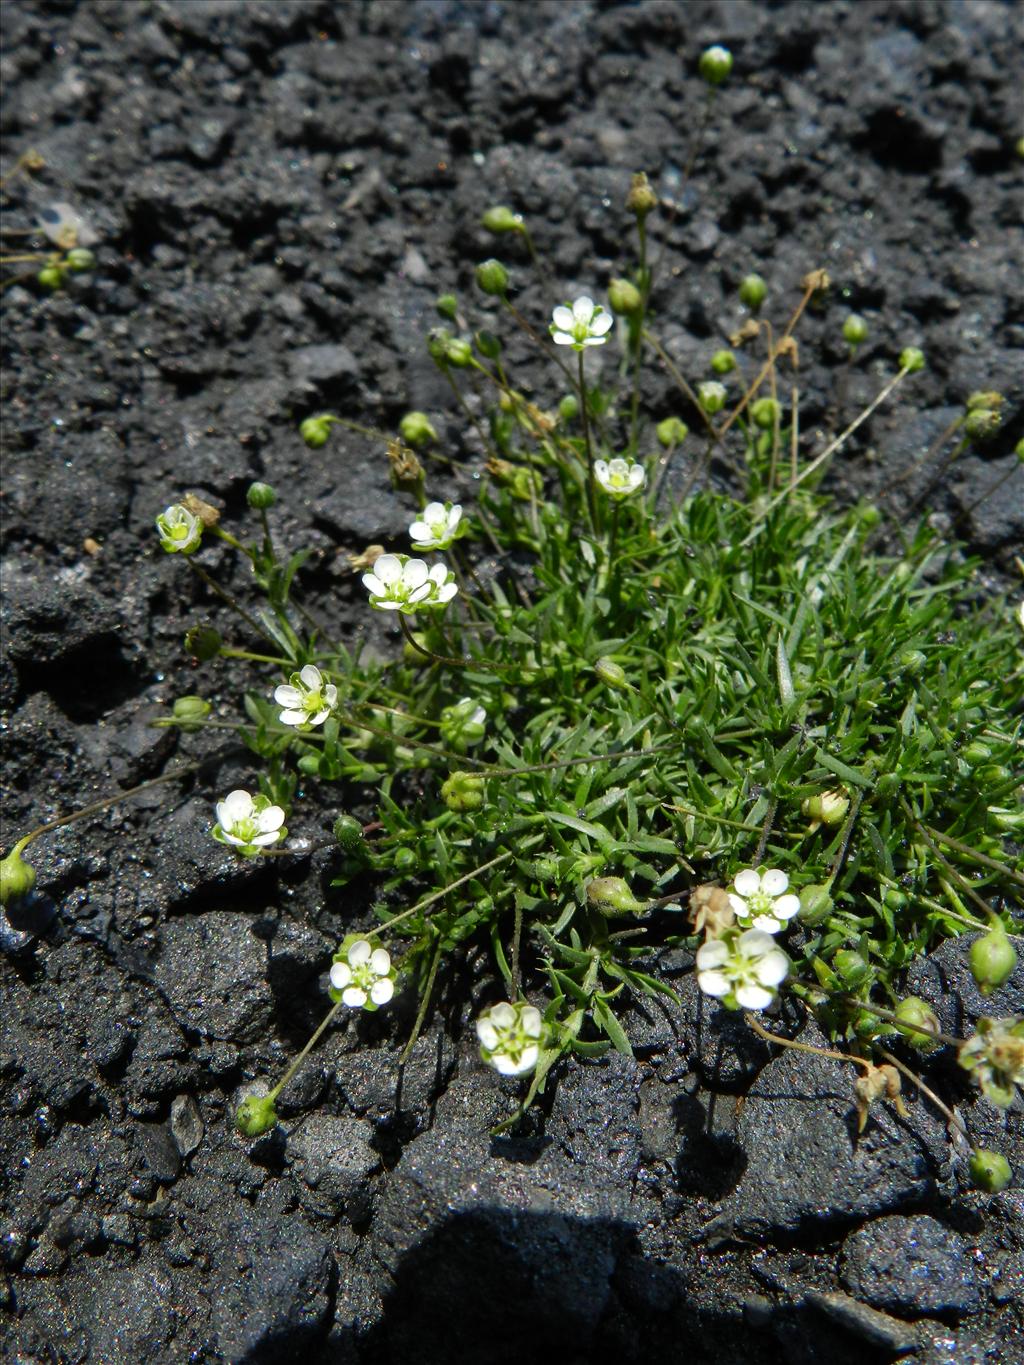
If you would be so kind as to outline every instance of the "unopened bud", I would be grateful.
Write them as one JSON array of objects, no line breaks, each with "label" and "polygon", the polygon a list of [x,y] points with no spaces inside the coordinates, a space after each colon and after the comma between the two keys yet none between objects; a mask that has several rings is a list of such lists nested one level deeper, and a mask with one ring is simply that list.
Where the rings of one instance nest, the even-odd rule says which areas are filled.
[{"label": "unopened bud", "polygon": [[721,349],[713,355],[710,363],[712,371],[719,375],[724,375],[733,371],[736,367],[736,359],[734,353],[727,349]]},{"label": "unopened bud", "polygon": [[202,728],[202,722],[212,711],[212,705],[202,697],[195,695],[190,695],[176,699],[172,708],[172,715],[179,724],[179,728],[187,733],[196,733]]},{"label": "unopened bud", "polygon": [[1011,1165],[1003,1154],[990,1149],[978,1148],[973,1150],[969,1162],[969,1169],[972,1180],[976,1187],[989,1193],[999,1193],[1011,1183],[1013,1173]]},{"label": "unopened bud", "polygon": [[1005,400],[1003,395],[996,391],[975,391],[968,396],[965,406],[968,411],[973,411],[977,409],[997,410],[1001,408]]},{"label": "unopened bud", "polygon": [[646,174],[641,172],[633,175],[631,183],[631,187],[626,200],[626,208],[640,219],[644,218],[658,206],[658,197],[650,185]]},{"label": "unopened bud", "polygon": [[1002,423],[1001,414],[995,409],[975,408],[968,411],[964,421],[964,431],[968,438],[974,443],[982,443],[988,440],[998,432]]},{"label": "unopened bud", "polygon": [[808,797],[801,804],[801,812],[811,823],[812,831],[821,825],[833,828],[841,825],[849,809],[850,801],[843,789],[834,789]]},{"label": "unopened bud", "polygon": [[638,913],[644,909],[646,903],[636,900],[624,879],[617,877],[598,877],[589,882],[586,891],[589,903],[602,914],[607,915]]},{"label": "unopened bud", "polygon": [[839,949],[833,959],[833,966],[844,983],[850,987],[856,987],[860,985],[866,980],[869,970],[867,962],[859,952],[851,949]]},{"label": "unopened bud", "polygon": [[404,415],[399,424],[399,429],[402,439],[411,446],[419,448],[438,440],[438,435],[428,416],[420,411],[413,411]]},{"label": "unopened bud", "polygon": [[969,959],[972,974],[981,994],[987,996],[1004,985],[1013,973],[1017,962],[1017,955],[1002,923],[996,920],[989,931],[975,939],[970,948]]},{"label": "unopened bud", "polygon": [[579,402],[575,395],[569,394],[563,397],[559,402],[558,407],[558,411],[560,419],[565,422],[572,421],[578,416],[579,410]]},{"label": "unopened bud", "polygon": [[493,296],[503,296],[507,293],[509,281],[508,272],[501,262],[493,258],[483,262],[477,266],[476,273],[477,284],[484,293]]},{"label": "unopened bud", "polygon": [[700,384],[697,391],[698,401],[703,411],[709,415],[714,415],[724,408],[727,398],[727,392],[724,385],[716,381],[709,381]]},{"label": "unopened bud", "polygon": [[811,927],[821,924],[833,912],[834,904],[828,887],[823,884],[810,884],[803,887],[799,893],[800,905],[798,917],[801,922]]},{"label": "unopened bud", "polygon": [[858,314],[849,314],[843,324],[842,330],[844,339],[853,349],[862,344],[867,338],[869,329],[866,320]]},{"label": "unopened bud", "polygon": [[449,320],[454,320],[458,310],[458,302],[455,295],[448,293],[439,296],[435,302],[435,306],[439,315]]},{"label": "unopened bud", "polygon": [[300,424],[299,429],[300,436],[308,447],[314,449],[323,447],[328,440],[333,419],[328,413],[305,418]]},{"label": "unopened bud", "polygon": [[220,654],[223,643],[220,633],[210,625],[203,624],[189,628],[185,636],[184,642],[186,651],[193,657],[201,662],[207,662]]},{"label": "unopened bud", "polygon": [[447,342],[445,348],[445,359],[447,363],[457,368],[464,368],[472,364],[472,348],[469,342],[463,339],[451,337]]},{"label": "unopened bud", "polygon": [[609,283],[608,292],[609,302],[613,311],[618,314],[629,315],[639,312],[642,305],[642,296],[638,288],[628,280],[616,278]]},{"label": "unopened bud", "polygon": [[701,55],[699,61],[699,70],[702,77],[710,86],[715,87],[722,85],[727,79],[732,69],[733,59],[731,52],[723,46],[715,45],[705,50]]},{"label": "unopened bud", "polygon": [[689,433],[689,429],[685,423],[676,417],[669,417],[658,423],[656,427],[656,435],[659,442],[665,449],[672,449],[681,443]]},{"label": "unopened bud", "polygon": [[248,1095],[236,1109],[235,1122],[237,1130],[245,1137],[257,1137],[273,1128],[278,1120],[273,1095]]},{"label": "unopened bud", "polygon": [[5,907],[10,903],[21,899],[33,889],[36,879],[35,869],[21,857],[22,851],[30,841],[27,837],[17,842],[12,850],[0,863],[0,905]]},{"label": "unopened bud", "polygon": [[441,797],[450,810],[461,813],[474,811],[482,807],[485,799],[485,778],[477,773],[459,771],[451,774],[441,787]]},{"label": "unopened bud", "polygon": [[924,369],[925,359],[923,351],[915,347],[907,347],[902,350],[899,356],[899,362],[900,369],[908,373],[914,373]]},{"label": "unopened bud", "polygon": [[341,815],[335,820],[333,828],[334,836],[340,846],[344,851],[349,853],[362,849],[365,843],[362,823],[356,818],[347,813]]},{"label": "unopened bud", "polygon": [[524,231],[524,225],[522,215],[513,212],[508,206],[500,205],[487,209],[481,218],[482,226],[489,231],[496,234],[511,233],[520,233]]},{"label": "unopened bud", "polygon": [[594,666],[594,670],[600,680],[610,687],[617,690],[632,690],[624,670],[620,665],[610,658],[602,657],[597,660]]},{"label": "unopened bud", "polygon": [[759,274],[752,272],[743,278],[738,289],[740,301],[754,312],[758,311],[766,298],[767,292],[767,285],[764,279]]},{"label": "unopened bud", "polygon": [[48,265],[39,270],[36,276],[37,282],[43,287],[52,291],[56,291],[63,287],[65,280],[65,272],[56,265]]},{"label": "unopened bud", "polygon": [[81,247],[76,247],[69,250],[65,255],[64,262],[67,268],[75,273],[86,273],[94,270],[96,266],[96,257],[92,251]]},{"label": "unopened bud", "polygon": [[764,430],[772,430],[781,417],[781,406],[777,400],[770,397],[756,399],[750,406],[750,415],[755,425]]},{"label": "unopened bud", "polygon": [[482,329],[475,333],[474,340],[481,354],[487,359],[496,360],[501,355],[502,345],[500,339],[492,332]]},{"label": "unopened bud", "polygon": [[263,482],[253,482],[247,490],[247,502],[249,507],[255,510],[267,510],[275,505],[277,498],[276,492],[272,486]]},{"label": "unopened bud", "polygon": [[915,996],[909,996],[899,1002],[895,1010],[897,1029],[912,1047],[923,1052],[933,1051],[938,1045],[936,1038],[927,1035],[937,1035],[940,1031],[939,1021],[933,1009],[923,1000]]}]

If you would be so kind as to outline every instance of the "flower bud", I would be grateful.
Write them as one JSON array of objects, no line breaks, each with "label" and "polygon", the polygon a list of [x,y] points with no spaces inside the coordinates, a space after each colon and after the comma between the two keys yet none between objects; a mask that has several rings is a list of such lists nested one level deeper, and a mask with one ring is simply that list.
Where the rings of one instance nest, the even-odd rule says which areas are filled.
[{"label": "flower bud", "polygon": [[921,673],[927,661],[927,656],[920,650],[906,650],[899,657],[899,662],[903,670],[915,676]]},{"label": "flower bud", "polygon": [[276,492],[273,487],[266,483],[257,481],[252,483],[247,490],[247,505],[254,510],[267,510],[275,505],[277,498]]},{"label": "flower bud", "polygon": [[331,424],[333,419],[327,414],[308,417],[301,422],[299,428],[300,436],[308,447],[314,449],[324,447],[329,437]]},{"label": "flower bud", "polygon": [[524,231],[523,218],[504,205],[499,205],[487,209],[481,219],[482,226],[487,230],[495,234],[512,233],[520,233]]},{"label": "flower bud", "polygon": [[400,435],[407,444],[413,447],[420,448],[438,440],[438,435],[428,416],[420,411],[413,411],[404,415],[399,424]]},{"label": "flower bud", "polygon": [[507,270],[502,263],[495,259],[491,258],[478,265],[476,271],[477,284],[484,293],[493,296],[503,296],[507,293],[509,281]]},{"label": "flower bud", "polygon": [[973,1150],[969,1162],[969,1169],[972,1180],[976,1187],[989,1193],[998,1193],[1007,1187],[1012,1179],[1012,1169],[1006,1157],[1001,1153],[988,1149],[978,1148]]},{"label": "flower bud", "polygon": [[925,359],[923,352],[919,348],[907,347],[902,350],[899,356],[899,362],[900,369],[908,373],[914,373],[924,369]]},{"label": "flower bud", "polygon": [[605,915],[628,914],[641,912],[645,907],[645,902],[637,901],[624,879],[617,877],[598,877],[589,882],[586,889],[588,901],[596,910]]},{"label": "flower bud", "polygon": [[885,892],[883,899],[886,907],[894,911],[899,911],[905,908],[909,903],[909,897],[904,891],[897,887],[889,887]]},{"label": "flower bud", "polygon": [[318,752],[308,751],[298,757],[297,764],[299,771],[308,777],[315,777],[319,776],[322,755]]},{"label": "flower bud", "polygon": [[732,69],[733,59],[731,52],[726,47],[715,45],[705,50],[701,55],[699,61],[699,70],[702,77],[710,86],[717,87],[723,84],[727,79]]},{"label": "flower bud", "polygon": [[833,959],[833,965],[835,970],[846,985],[854,988],[860,985],[866,980],[869,970],[868,964],[860,953],[851,949],[839,949]]},{"label": "flower bud", "polygon": [[723,375],[730,373],[736,368],[736,359],[734,353],[727,349],[721,349],[713,355],[710,363],[712,371],[716,374]]},{"label": "flower bud", "polygon": [[236,1109],[235,1122],[237,1130],[245,1137],[257,1137],[270,1130],[276,1125],[278,1118],[275,1107],[275,1097],[271,1095],[248,1095]]},{"label": "flower bud", "polygon": [[474,340],[481,354],[487,359],[496,360],[501,355],[502,345],[500,339],[490,331],[481,329],[475,333]]},{"label": "flower bud", "polygon": [[[403,645],[402,653],[403,661],[416,667],[426,667],[432,665],[432,660],[412,643],[407,639]],[[427,638],[423,632],[412,631],[412,638],[416,643],[422,646],[424,650],[428,649]]]},{"label": "flower bud", "polygon": [[724,408],[727,397],[725,386],[716,381],[708,381],[698,385],[697,395],[700,406],[707,415],[714,415]]},{"label": "flower bud", "polygon": [[639,219],[643,219],[658,206],[658,196],[649,184],[648,178],[644,172],[640,172],[633,175],[631,182],[631,187],[626,199],[626,208]]},{"label": "flower bud", "polygon": [[188,695],[176,699],[172,708],[172,714],[179,723],[179,728],[187,733],[195,733],[202,728],[201,722],[212,712],[212,705],[199,695]]},{"label": "flower bud", "polygon": [[974,443],[982,443],[988,440],[999,431],[1002,421],[1000,413],[994,409],[980,408],[975,408],[968,411],[964,421],[964,431],[968,438]]},{"label": "flower bud", "polygon": [[92,251],[81,247],[75,247],[67,252],[64,259],[64,263],[68,269],[75,273],[85,273],[94,270],[96,266],[96,257]]},{"label": "flower bud", "polygon": [[627,679],[624,669],[612,659],[607,657],[601,657],[595,663],[594,670],[600,680],[610,687],[616,690],[633,690]]},{"label": "flower bud", "polygon": [[579,415],[579,402],[575,395],[567,394],[560,401],[558,405],[559,418],[564,422],[572,421]]},{"label": "flower bud", "polygon": [[821,924],[832,913],[834,906],[829,888],[823,884],[809,884],[801,889],[799,894],[800,906],[798,917],[801,922],[811,927]]},{"label": "flower bud", "polygon": [[219,632],[210,625],[204,624],[189,628],[184,639],[185,648],[188,653],[200,662],[206,662],[218,656],[222,650],[223,641]]},{"label": "flower bud", "polygon": [[482,807],[485,799],[485,778],[477,773],[459,771],[451,774],[442,786],[441,793],[442,798],[450,810],[461,813],[474,811]]},{"label": "flower bud", "polygon": [[30,841],[27,837],[16,843],[10,854],[0,862],[0,906],[6,907],[9,903],[17,901],[25,896],[33,889],[37,876],[31,865],[22,858],[22,851]]},{"label": "flower bud", "polygon": [[395,850],[392,860],[394,869],[401,872],[409,872],[416,868],[419,860],[415,851],[411,848],[403,846]]},{"label": "flower bud", "polygon": [[922,1052],[931,1052],[938,1046],[937,1040],[927,1034],[937,1035],[940,1031],[939,1021],[933,1009],[923,1000],[915,996],[909,996],[899,1002],[895,1010],[897,1029],[912,1047]]},{"label": "flower bud", "polygon": [[752,311],[758,311],[762,305],[767,295],[767,285],[765,281],[759,274],[752,272],[743,278],[738,289],[740,301]]},{"label": "flower bud", "polygon": [[65,273],[61,268],[55,265],[48,265],[39,270],[36,277],[38,283],[43,287],[52,291],[56,291],[63,287],[65,280]]},{"label": "flower bud", "polygon": [[777,400],[770,397],[756,399],[750,406],[750,415],[755,425],[763,430],[772,430],[777,421],[781,420],[781,406]]},{"label": "flower bud", "polygon": [[676,417],[669,417],[658,423],[656,427],[656,435],[659,442],[664,448],[671,449],[682,443],[689,433],[689,429],[685,423]]},{"label": "flower bud", "polygon": [[850,313],[844,321],[842,331],[844,338],[851,348],[855,348],[863,343],[868,335],[868,326],[866,320],[859,315]]},{"label": "flower bud", "polygon": [[439,315],[449,320],[454,320],[458,310],[458,302],[455,295],[448,293],[438,297],[435,303],[435,306]]},{"label": "flower bud", "polygon": [[811,822],[811,831],[822,825],[832,828],[840,826],[845,818],[850,806],[848,795],[841,789],[834,789],[806,798],[801,805],[802,814]]},{"label": "flower bud", "polygon": [[447,363],[457,368],[464,368],[472,364],[472,349],[470,343],[460,338],[450,337],[447,342],[445,348],[445,359]]},{"label": "flower bud", "polygon": [[365,843],[361,821],[347,813],[339,816],[334,822],[333,831],[334,836],[339,845],[345,852],[350,853],[362,849]]},{"label": "flower bud", "polygon": [[990,930],[974,940],[969,949],[969,961],[972,974],[981,994],[986,996],[1004,985],[1016,967],[1017,955],[1001,922],[995,919]]},{"label": "flower bud", "polygon": [[616,314],[629,315],[638,313],[642,305],[642,296],[638,288],[628,280],[616,278],[610,281],[608,288],[608,298],[612,309]]},{"label": "flower bud", "polygon": [[978,409],[999,410],[1005,401],[1003,395],[996,391],[976,391],[968,396],[965,406],[969,412]]}]

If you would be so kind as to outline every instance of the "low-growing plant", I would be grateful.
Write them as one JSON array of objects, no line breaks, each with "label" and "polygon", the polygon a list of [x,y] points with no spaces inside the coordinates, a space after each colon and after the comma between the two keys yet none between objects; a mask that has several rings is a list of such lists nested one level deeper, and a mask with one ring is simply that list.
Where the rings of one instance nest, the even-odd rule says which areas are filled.
[{"label": "low-growing plant", "polygon": [[[984,992],[1005,984],[1015,965],[1009,908],[1024,885],[1020,836],[1021,620],[1004,600],[981,597],[974,562],[928,527],[888,523],[874,504],[843,508],[817,487],[832,460],[871,413],[925,363],[919,349],[907,347],[867,408],[813,451],[800,431],[797,328],[808,305],[828,290],[826,272],[813,270],[777,331],[761,317],[769,287],[751,272],[739,289],[750,315],[726,349],[707,354],[708,378],[686,378],[655,330],[647,223],[659,200],[641,174],[626,201],[639,246],[631,268],[607,287],[608,306],[586,296],[555,304],[549,320],[525,316],[514,301],[511,269],[492,259],[478,267],[477,286],[551,363],[552,387],[534,395],[516,382],[493,318],[474,332],[467,305],[445,294],[427,347],[483,454],[485,478],[472,507],[430,497],[438,428],[429,414],[409,412],[385,447],[394,489],[411,503],[408,545],[370,548],[356,560],[368,609],[392,614],[402,638],[390,662],[367,660],[316,622],[294,593],[305,551],[282,553],[273,534],[274,490],[259,482],[248,490],[257,534],[227,532],[216,508],[188,493],[155,518],[160,542],[239,615],[238,643],[200,623],[186,637],[195,658],[266,665],[266,678],[248,687],[236,729],[254,755],[255,785],[211,801],[213,836],[243,857],[289,856],[286,821],[301,832],[321,784],[339,784],[353,813],[375,803],[372,819],[349,813],[336,822],[337,886],[374,879],[376,926],[346,936],[330,967],[331,1009],[310,1047],[340,1009],[379,1009],[403,989],[419,995],[411,1046],[430,1010],[444,958],[486,944],[501,992],[476,1023],[482,1058],[504,1075],[529,1077],[511,1124],[530,1106],[563,1056],[631,1051],[625,1015],[634,999],[676,993],[657,965],[664,947],[691,949],[699,989],[775,1043],[814,1051],[758,1022],[784,992],[819,1023],[839,1054],[860,1070],[855,1093],[863,1124],[873,1100],[899,1100],[908,1078],[963,1127],[905,1057],[947,1045],[999,1105],[1024,1081],[1024,1023],[987,1018],[967,1041],[944,1035],[928,1003],[903,993],[906,968],[948,936],[976,930],[969,965]],[[202,560],[211,538],[242,556],[264,605],[238,600]],[[950,439],[983,440],[999,430],[1000,397],[972,395]],[[275,1100],[309,1047],[270,1093],[248,1097],[237,1117],[242,1132],[255,1135],[276,1122]],[[677,412],[645,412],[640,377],[651,361],[678,386]],[[164,723],[188,732],[224,723],[200,697],[181,697]],[[538,252],[521,216],[501,206],[484,215],[488,230],[522,239],[535,266]],[[307,445],[324,446],[336,424],[378,437],[339,414],[316,413],[300,424]],[[620,351],[619,385],[605,387],[588,374],[588,352],[610,344]],[[990,1190],[1010,1179],[1002,1156],[976,1151],[970,1170]],[[25,889],[22,854],[30,834],[3,863],[4,888]],[[868,323],[851,314],[836,325],[854,360]],[[713,91],[729,73],[718,50],[701,68]]]}]

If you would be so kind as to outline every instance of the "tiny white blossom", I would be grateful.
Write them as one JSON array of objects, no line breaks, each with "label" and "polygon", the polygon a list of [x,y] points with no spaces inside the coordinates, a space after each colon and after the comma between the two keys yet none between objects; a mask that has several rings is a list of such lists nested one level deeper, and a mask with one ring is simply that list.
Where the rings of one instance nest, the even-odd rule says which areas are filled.
[{"label": "tiny white blossom", "polygon": [[423,560],[395,554],[384,554],[377,558],[371,572],[363,576],[362,581],[369,592],[371,606],[379,610],[397,610],[410,615],[418,610],[444,607],[456,594],[458,588],[449,569],[441,563],[429,569]]},{"label": "tiny white blossom", "polygon": [[286,813],[281,807],[274,805],[263,794],[254,797],[244,790],[235,790],[215,806],[217,821],[213,831],[214,839],[237,848],[244,856],[252,856],[261,849],[278,841],[286,832],[283,828]]},{"label": "tiny white blossom", "polygon": [[777,869],[761,870],[747,869],[737,874],[733,883],[735,891],[729,893],[729,899],[741,927],[757,929],[769,934],[776,934],[799,912],[800,904],[798,896],[787,892],[789,884],[787,873]]},{"label": "tiny white blossom", "polygon": [[367,939],[357,939],[343,946],[336,955],[330,971],[330,983],[332,990],[339,993],[341,1001],[347,1006],[372,1011],[389,1002],[394,994],[394,973],[389,953],[383,948],[374,948]]},{"label": "tiny white blossom", "polygon": [[336,705],[338,695],[337,686],[325,682],[320,670],[311,664],[307,664],[298,673],[293,673],[289,684],[282,684],[275,689],[274,699],[283,708],[279,718],[282,724],[305,727],[315,726],[324,722]]},{"label": "tiny white blossom", "polygon": [[644,487],[646,480],[646,474],[643,466],[636,462],[621,458],[614,458],[610,461],[598,459],[593,462],[594,477],[602,489],[611,496],[619,499],[626,498]]},{"label": "tiny white blossom", "polygon": [[502,1002],[493,1006],[478,1019],[475,1025],[483,1060],[503,1075],[519,1075],[530,1071],[537,1065],[544,1029],[542,1015],[537,1008],[523,1002],[515,1003]]},{"label": "tiny white blossom", "polygon": [[555,344],[572,347],[578,351],[585,347],[603,345],[607,340],[607,334],[613,326],[613,316],[586,296],[581,296],[571,305],[562,305],[553,310],[553,320],[549,328]]},{"label": "tiny white blossom", "polygon": [[727,391],[724,385],[716,381],[707,381],[698,385],[697,393],[699,405],[706,414],[713,415],[721,411],[725,406],[727,399]]},{"label": "tiny white blossom", "polygon": [[433,502],[425,507],[420,518],[410,525],[409,530],[415,549],[422,551],[435,551],[447,549],[455,539],[462,516],[462,506],[457,504]]},{"label": "tiny white blossom", "polygon": [[155,520],[162,548],[169,553],[191,554],[200,547],[203,528],[201,520],[180,503],[167,507]]},{"label": "tiny white blossom", "polygon": [[696,953],[697,984],[705,994],[721,999],[730,1008],[742,1008],[757,1011],[765,1009],[775,997],[775,988],[785,979],[789,969],[789,960],[770,935],[757,929],[750,929],[738,935],[709,940]]}]

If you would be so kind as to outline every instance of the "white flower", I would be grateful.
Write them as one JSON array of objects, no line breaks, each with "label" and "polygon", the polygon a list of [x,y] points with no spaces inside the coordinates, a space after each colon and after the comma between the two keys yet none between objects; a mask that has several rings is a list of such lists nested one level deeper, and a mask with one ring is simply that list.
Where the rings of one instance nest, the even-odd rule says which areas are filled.
[{"label": "white flower", "polygon": [[203,528],[201,520],[180,503],[166,508],[164,512],[157,516],[155,522],[163,549],[168,552],[190,554],[200,547]]},{"label": "white flower", "polygon": [[415,548],[422,551],[441,550],[448,548],[456,537],[457,532],[462,516],[462,506],[456,504],[433,502],[426,506],[419,519],[410,525],[409,532]]},{"label": "white flower", "polygon": [[613,316],[597,305],[587,296],[580,296],[571,306],[565,305],[553,309],[553,319],[549,329],[556,345],[571,346],[578,351],[589,346],[603,345],[607,339],[607,334],[613,325]]},{"label": "white flower", "polygon": [[234,790],[216,806],[217,823],[213,831],[214,839],[238,848],[245,856],[251,856],[263,848],[278,841],[286,832],[283,828],[286,812],[263,795],[253,797],[245,790]]},{"label": "white flower", "polygon": [[290,683],[278,686],[274,693],[274,700],[285,709],[281,711],[279,718],[282,724],[306,727],[319,725],[325,721],[336,705],[338,693],[335,685],[326,683],[319,669],[308,663],[298,672],[291,675]]},{"label": "white flower", "polygon": [[443,607],[457,594],[458,588],[450,571],[443,563],[429,569],[424,561],[403,555],[383,554],[375,561],[372,572],[363,576],[362,581],[369,592],[371,606],[380,610],[397,610],[409,615],[420,609]]},{"label": "white flower", "polygon": [[481,1045],[481,1058],[503,1075],[520,1075],[532,1070],[538,1062],[544,1029],[541,1013],[537,1008],[523,1002],[512,1004],[503,1002],[493,1006],[476,1021],[476,1032]]},{"label": "white flower", "polygon": [[594,477],[602,489],[611,496],[619,499],[627,497],[644,487],[646,480],[646,474],[643,466],[636,462],[621,458],[614,458],[610,461],[598,459],[593,462]]},{"label": "white flower", "polygon": [[374,949],[367,939],[356,939],[350,943],[342,945],[335,957],[330,972],[330,984],[333,991],[340,993],[340,999],[347,1006],[372,1011],[391,1000],[394,993],[394,974],[389,953],[383,948]]},{"label": "white flower", "polygon": [[800,910],[799,897],[792,893],[786,894],[789,884],[787,874],[780,870],[772,869],[759,872],[750,868],[737,874],[734,880],[735,892],[729,892],[729,899],[741,927],[758,929],[768,934],[777,934]]},{"label": "white flower", "polygon": [[771,935],[756,929],[748,929],[737,937],[731,936],[706,942],[696,953],[696,967],[699,987],[705,994],[721,999],[728,1007],[761,1010],[770,1005],[775,996],[775,987],[785,979],[790,965],[787,956],[776,945]]}]

